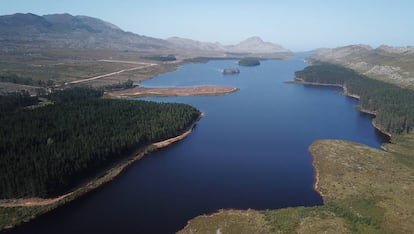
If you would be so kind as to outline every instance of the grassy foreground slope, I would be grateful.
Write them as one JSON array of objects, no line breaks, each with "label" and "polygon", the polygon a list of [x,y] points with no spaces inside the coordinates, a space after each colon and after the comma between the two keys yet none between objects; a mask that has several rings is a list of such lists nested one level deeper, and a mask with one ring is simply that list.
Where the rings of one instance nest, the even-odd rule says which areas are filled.
[{"label": "grassy foreground slope", "polygon": [[317,189],[321,194],[325,202],[324,206],[310,207],[298,207],[275,210],[259,211],[250,210],[246,211],[224,210],[209,216],[200,216],[188,222],[188,225],[178,233],[215,233],[219,230],[223,233],[373,233],[410,233],[414,228],[413,218],[414,211],[414,159],[411,154],[414,144],[414,135],[406,135],[400,139],[398,144],[389,144],[385,145],[389,152],[380,151],[361,144],[337,140],[320,140],[310,146],[310,151],[314,158],[314,165],[319,178]]}]

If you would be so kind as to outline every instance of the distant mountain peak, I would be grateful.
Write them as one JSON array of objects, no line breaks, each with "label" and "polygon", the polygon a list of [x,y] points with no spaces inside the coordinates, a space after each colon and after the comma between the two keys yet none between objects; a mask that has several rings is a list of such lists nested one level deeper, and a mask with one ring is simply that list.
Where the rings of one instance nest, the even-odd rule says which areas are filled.
[{"label": "distant mountain peak", "polygon": [[273,56],[276,53],[281,53],[281,57],[292,53],[278,44],[263,41],[260,37],[256,36],[251,37],[235,45],[225,46],[217,42],[203,42],[177,37],[172,37],[165,40],[143,36],[129,32],[126,32],[114,25],[100,19],[87,16],[74,16],[68,13],[54,14],[50,14],[41,16],[30,13],[18,13],[13,15],[6,15],[0,16],[0,51],[8,51],[21,48],[30,49],[37,51],[46,48],[87,49],[108,49],[142,51],[175,51],[179,50],[197,52],[204,54],[218,54],[222,57],[232,53],[236,53],[229,56],[240,56],[236,54],[254,54],[258,56],[267,55]]},{"label": "distant mountain peak", "polygon": [[291,52],[280,45],[269,42],[267,42],[263,41],[260,37],[256,36],[253,37],[250,37],[236,45],[230,47],[230,51],[233,52],[239,52],[244,53],[242,52],[259,53],[289,53]]},{"label": "distant mountain peak", "polygon": [[257,36],[254,36],[250,37],[240,43],[264,43],[264,41],[262,40],[263,39]]}]

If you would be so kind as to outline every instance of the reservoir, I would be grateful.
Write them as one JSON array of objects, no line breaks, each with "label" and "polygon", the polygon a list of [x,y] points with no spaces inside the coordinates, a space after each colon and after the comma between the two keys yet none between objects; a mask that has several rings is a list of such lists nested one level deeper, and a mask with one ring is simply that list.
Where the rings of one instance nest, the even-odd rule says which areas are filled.
[{"label": "reservoir", "polygon": [[[141,86],[152,87],[207,85],[222,85],[240,88],[239,92],[222,96],[206,97],[199,96],[191,97],[145,98],[149,100],[163,102],[178,102],[191,104],[206,114],[186,139],[171,146],[148,155],[131,166],[113,181],[75,201],[53,211],[7,233],[173,233],[184,227],[188,220],[198,215],[215,212],[219,209],[273,209],[294,206],[311,206],[323,204],[322,198],[313,190],[314,174],[311,156],[307,149],[316,139],[342,139],[354,141],[378,148],[388,139],[373,128],[371,123],[372,116],[358,112],[354,107],[359,101],[339,94],[340,88],[306,86],[283,83],[294,79],[294,72],[307,66],[303,59],[306,54],[299,54],[289,60],[275,60],[261,61],[261,65],[256,67],[239,67],[236,60],[217,60],[202,64],[190,64],[182,66],[178,70],[143,82]],[[222,75],[222,68],[240,68],[240,74],[232,75]]]}]

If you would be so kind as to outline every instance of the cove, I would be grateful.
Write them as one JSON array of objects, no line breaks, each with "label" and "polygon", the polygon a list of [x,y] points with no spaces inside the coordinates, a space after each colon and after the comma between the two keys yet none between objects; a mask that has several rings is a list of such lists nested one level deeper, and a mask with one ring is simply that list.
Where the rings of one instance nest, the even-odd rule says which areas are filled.
[{"label": "cove", "polygon": [[[182,228],[188,220],[198,215],[211,213],[219,209],[233,208],[238,209],[274,209],[292,206],[310,206],[322,204],[322,199],[313,189],[314,173],[308,148],[311,143],[318,139],[342,139],[354,141],[378,148],[388,140],[371,125],[372,116],[356,111],[354,106],[358,104],[357,100],[338,94],[341,88],[292,85],[283,82],[293,79],[294,72],[308,65],[302,61],[306,54],[299,54],[289,60],[276,60],[262,61],[259,67],[238,67],[236,60],[211,61],[205,64],[190,64],[180,67],[177,71],[165,74],[142,83],[144,87],[186,86],[211,84],[238,87],[240,91],[229,95],[209,97],[190,97],[146,98],[145,100],[188,103],[196,107],[205,113],[205,117],[199,121],[192,133],[186,139],[169,147],[150,154],[130,167],[112,182],[78,199],[13,230],[9,233],[172,233]],[[222,68],[235,67],[240,68],[240,75],[222,76]]]}]

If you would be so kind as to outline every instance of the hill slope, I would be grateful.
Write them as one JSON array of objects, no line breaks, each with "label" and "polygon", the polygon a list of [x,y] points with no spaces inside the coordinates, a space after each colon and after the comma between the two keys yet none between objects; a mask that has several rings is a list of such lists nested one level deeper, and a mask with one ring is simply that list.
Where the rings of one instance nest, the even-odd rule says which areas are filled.
[{"label": "hill slope", "polygon": [[16,14],[0,16],[0,51],[4,52],[17,51],[31,52],[34,51],[42,51],[42,49],[63,49],[86,50],[108,49],[122,51],[148,51],[157,54],[176,53],[202,55],[214,57],[220,57],[225,53],[233,53],[239,56],[244,53],[249,54],[279,54],[281,58],[286,55],[291,55],[291,52],[279,45],[264,41],[258,37],[252,37],[235,45],[225,46],[219,43],[201,42],[189,39],[173,37],[166,40],[149,37],[124,31],[117,26],[96,18],[85,16],[75,16],[68,14],[53,14],[41,16],[29,13],[25,14],[17,13]]},{"label": "hill slope", "polygon": [[104,49],[127,50],[144,50],[170,48],[171,44],[164,40],[139,35],[124,31],[112,24],[99,19],[85,16],[73,16],[69,14],[56,14],[40,16],[31,13],[25,14],[18,13],[13,15],[0,16],[0,44],[3,51],[18,49],[62,48],[77,49]]},{"label": "hill slope", "polygon": [[331,49],[327,49],[321,50],[314,55],[310,60],[314,62],[327,62],[339,64],[355,70],[372,78],[381,80],[404,87],[414,88],[414,67],[412,66],[414,63],[414,47],[392,47],[384,45],[374,49],[366,45],[352,45]]}]

